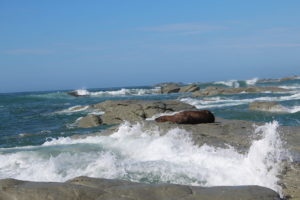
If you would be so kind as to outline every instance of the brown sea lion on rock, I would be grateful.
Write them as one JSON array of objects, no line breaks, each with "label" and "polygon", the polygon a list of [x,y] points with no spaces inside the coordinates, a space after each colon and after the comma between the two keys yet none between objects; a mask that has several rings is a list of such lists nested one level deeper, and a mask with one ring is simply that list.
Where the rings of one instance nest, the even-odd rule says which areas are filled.
[{"label": "brown sea lion on rock", "polygon": [[155,119],[156,122],[164,122],[168,121],[179,124],[190,124],[209,123],[214,123],[215,119],[214,115],[209,111],[207,110],[202,110],[198,111],[184,111],[171,116],[162,116]]}]

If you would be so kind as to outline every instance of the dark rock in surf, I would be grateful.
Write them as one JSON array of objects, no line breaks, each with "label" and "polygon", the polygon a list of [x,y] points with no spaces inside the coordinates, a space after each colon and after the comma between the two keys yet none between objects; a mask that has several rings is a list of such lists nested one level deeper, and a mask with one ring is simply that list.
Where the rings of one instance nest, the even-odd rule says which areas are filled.
[{"label": "dark rock in surf", "polygon": [[174,93],[178,93],[180,89],[180,86],[177,84],[171,83],[173,84],[167,84],[162,86],[161,89],[161,93],[164,94]]},{"label": "dark rock in surf", "polygon": [[189,93],[194,92],[199,90],[199,86],[195,84],[188,85],[184,86],[181,87],[179,84],[171,83],[169,84],[165,84],[161,86],[161,92],[162,94],[179,93]]},{"label": "dark rock in surf", "polygon": [[82,93],[82,90],[73,90],[75,91],[67,92],[68,95],[76,97],[85,97],[90,95],[88,93],[84,91]]},{"label": "dark rock in surf", "polygon": [[155,119],[156,122],[172,122],[178,124],[191,124],[208,123],[212,123],[215,121],[215,117],[214,116],[210,111],[206,110],[203,110],[199,111],[185,111],[178,113],[174,115],[168,116],[162,116]]}]

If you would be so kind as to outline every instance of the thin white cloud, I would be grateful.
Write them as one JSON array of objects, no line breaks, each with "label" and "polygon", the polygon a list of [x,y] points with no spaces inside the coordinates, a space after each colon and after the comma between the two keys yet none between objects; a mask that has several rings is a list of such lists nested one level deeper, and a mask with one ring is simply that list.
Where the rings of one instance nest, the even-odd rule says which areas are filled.
[{"label": "thin white cloud", "polygon": [[167,32],[183,34],[189,34],[187,35],[193,34],[197,34],[201,33],[214,31],[227,29],[229,27],[221,26],[211,25],[196,23],[179,23],[177,24],[169,24],[157,26],[147,27],[139,28],[138,30],[142,31],[151,32]]}]

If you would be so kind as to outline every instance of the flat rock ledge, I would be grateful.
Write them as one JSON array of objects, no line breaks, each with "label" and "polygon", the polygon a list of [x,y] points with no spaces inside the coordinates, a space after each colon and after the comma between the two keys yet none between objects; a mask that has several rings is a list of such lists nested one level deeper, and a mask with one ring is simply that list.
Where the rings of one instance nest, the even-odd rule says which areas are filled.
[{"label": "flat rock ledge", "polygon": [[205,90],[200,90],[193,93],[192,96],[195,97],[211,96],[216,95],[229,95],[243,93],[259,93],[268,92],[275,93],[286,92],[290,91],[290,90],[278,87],[254,87],[236,88],[231,88],[215,87],[211,86],[204,89]]},{"label": "flat rock ledge", "polygon": [[104,179],[100,178],[78,177],[62,183],[54,182],[31,182],[12,179],[6,179],[0,180],[0,200],[279,200],[280,198],[277,193],[270,189],[258,186],[229,186],[207,187],[201,187],[170,184],[150,184],[138,183],[121,180]]},{"label": "flat rock ledge", "polygon": [[105,112],[101,117],[101,123],[106,125],[117,124],[121,124],[124,120],[134,122],[142,121],[155,115],[162,113],[168,113],[177,112],[185,110],[195,110],[195,107],[185,103],[178,101],[174,100],[156,101],[134,100],[121,100],[113,101],[109,100],[96,104],[90,106],[91,109],[99,110]]}]

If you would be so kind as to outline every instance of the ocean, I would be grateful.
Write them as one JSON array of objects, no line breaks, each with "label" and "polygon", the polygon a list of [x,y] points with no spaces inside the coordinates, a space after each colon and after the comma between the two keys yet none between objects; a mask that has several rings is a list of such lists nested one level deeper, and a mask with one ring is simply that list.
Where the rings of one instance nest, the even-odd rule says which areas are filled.
[{"label": "ocean", "polygon": [[[7,178],[35,181],[63,181],[80,176],[85,176],[135,181],[149,183],[174,183],[190,185],[215,186],[220,185],[258,185],[268,187],[280,193],[280,187],[277,183],[280,169],[278,163],[283,156],[288,154],[283,144],[284,142],[276,130],[280,126],[300,126],[300,79],[284,80],[268,80],[252,79],[250,80],[235,80],[204,83],[197,83],[201,89],[210,86],[233,88],[253,86],[274,86],[290,90],[276,93],[267,92],[251,94],[247,93],[241,93],[229,95],[217,95],[197,98],[182,93],[164,94],[157,93],[160,89],[154,86],[82,89],[77,90],[82,97],[69,96],[66,91],[48,91],[38,92],[4,93],[0,94],[0,179]],[[229,145],[225,148],[216,147],[207,145],[198,146],[193,143],[189,132],[178,128],[170,130],[166,135],[160,136],[157,128],[145,131],[142,123],[132,124],[124,121],[112,135],[101,135],[101,131],[106,130],[112,126],[104,125],[91,128],[79,128],[76,123],[78,119],[91,113],[99,115],[103,112],[89,109],[88,105],[110,100],[130,100],[128,99],[147,100],[164,100],[175,99],[192,105],[199,109],[207,109],[213,112],[216,117],[227,119],[244,120],[263,123],[257,130],[263,132],[262,138],[253,140],[248,153],[241,153]],[[279,102],[283,107],[265,112],[248,110],[249,104],[256,101]],[[79,135],[87,137],[71,137],[75,135]],[[96,132],[100,133],[96,135],[89,135]]]}]

